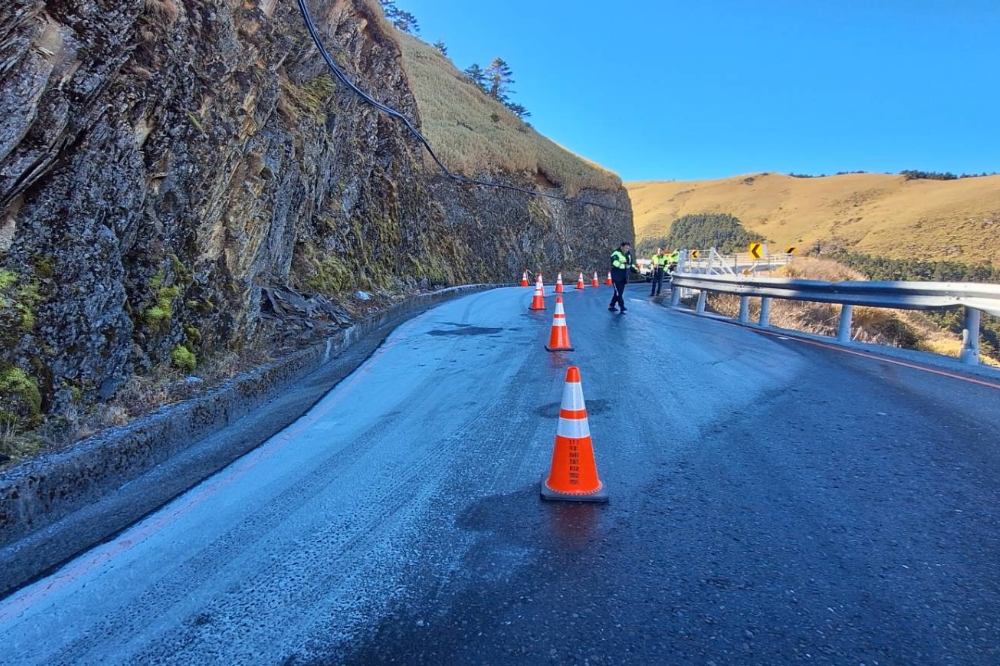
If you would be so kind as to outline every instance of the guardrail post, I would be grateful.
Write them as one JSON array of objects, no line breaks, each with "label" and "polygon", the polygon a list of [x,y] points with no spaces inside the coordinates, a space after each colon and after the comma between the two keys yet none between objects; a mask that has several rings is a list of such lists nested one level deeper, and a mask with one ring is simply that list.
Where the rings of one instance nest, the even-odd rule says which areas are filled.
[{"label": "guardrail post", "polygon": [[978,365],[980,353],[980,332],[981,312],[975,308],[965,307],[964,324],[962,338],[962,348],[960,357],[962,362],[968,365]]},{"label": "guardrail post", "polygon": [[846,304],[842,306],[837,338],[839,342],[846,344],[850,343],[852,339],[851,332],[853,313],[853,305]]},{"label": "guardrail post", "polygon": [[671,292],[670,305],[673,307],[678,307],[680,303],[681,293],[681,289],[678,285],[671,284]]},{"label": "guardrail post", "polygon": [[771,297],[762,297],[761,302],[761,308],[759,322],[760,327],[769,327],[769,319],[771,303]]},{"label": "guardrail post", "polygon": [[749,323],[749,296],[741,296],[739,314],[739,322],[745,324]]},{"label": "guardrail post", "polygon": [[706,306],[707,296],[707,292],[704,290],[700,290],[698,296],[696,308],[696,312],[700,314],[705,312]]}]

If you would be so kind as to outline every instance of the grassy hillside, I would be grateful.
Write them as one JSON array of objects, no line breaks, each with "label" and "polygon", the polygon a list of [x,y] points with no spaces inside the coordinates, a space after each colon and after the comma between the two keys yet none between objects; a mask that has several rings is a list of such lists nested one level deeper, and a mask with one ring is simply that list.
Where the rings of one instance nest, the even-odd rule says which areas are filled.
[{"label": "grassy hillside", "polygon": [[819,178],[798,178],[776,174],[758,174],[711,181],[643,182],[626,183],[633,205],[638,239],[666,235],[673,220],[683,215],[708,212],[729,213],[739,218],[747,229],[760,233],[779,246],[796,245],[804,250],[817,242],[833,243],[851,251],[898,258],[950,259],[971,263],[986,261],[1000,267],[1000,176],[945,181],[907,180],[902,176],[879,174],[852,174]]},{"label": "grassy hillside", "polygon": [[396,35],[402,51],[406,70],[419,107],[423,133],[449,169],[471,176],[500,168],[509,171],[527,171],[536,175],[540,184],[563,186],[571,197],[584,188],[611,190],[622,186],[618,176],[577,156],[536,132],[499,103],[485,95],[460,72],[450,61],[431,46],[407,34],[397,31]]}]

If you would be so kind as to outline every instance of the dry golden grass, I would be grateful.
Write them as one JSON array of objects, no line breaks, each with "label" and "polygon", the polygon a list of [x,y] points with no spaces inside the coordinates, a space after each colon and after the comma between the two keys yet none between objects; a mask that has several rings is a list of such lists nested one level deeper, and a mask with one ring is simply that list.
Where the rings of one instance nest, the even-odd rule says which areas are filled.
[{"label": "dry golden grass", "polygon": [[0,470],[8,465],[16,463],[20,459],[29,457],[38,453],[43,447],[42,441],[35,433],[18,431],[13,422],[5,419],[0,419]]},{"label": "dry golden grass", "polygon": [[854,281],[868,281],[867,277],[859,271],[832,260],[813,257],[797,257],[793,263],[779,268],[775,271],[777,277],[818,280],[831,282]]},{"label": "dry golden grass", "polygon": [[[260,367],[273,360],[272,350],[261,343],[240,352],[222,351],[208,357],[194,372],[197,381],[189,381],[187,374],[167,365],[156,366],[149,374],[131,376],[110,401],[98,404],[81,411],[72,410],[67,416],[64,431],[54,431],[34,434],[47,441],[46,446],[57,445],[67,441],[75,441],[89,437],[109,427],[125,425],[137,418],[147,415],[164,406],[177,403],[216,387],[239,375]],[[0,453],[2,453],[4,434],[0,426]]]},{"label": "dry golden grass", "polygon": [[758,174],[711,181],[643,182],[626,183],[633,205],[638,239],[666,235],[673,220],[683,215],[707,212],[729,213],[739,217],[747,228],[760,233],[779,246],[796,245],[803,249],[818,241],[833,241],[852,251],[897,258],[949,259],[971,263],[986,261],[1000,266],[1000,176],[944,181],[920,180],[907,181],[901,176],[878,174],[853,174],[820,178],[797,178],[776,174]]},{"label": "dry golden grass", "polygon": [[562,186],[569,196],[575,196],[580,190],[590,188],[606,190],[618,188],[622,184],[618,176],[572,153],[537,133],[503,106],[467,82],[463,74],[445,57],[432,47],[405,33],[397,32],[395,36],[401,47],[406,71],[418,104],[424,134],[449,169],[470,176],[502,170],[514,172],[528,172],[536,176],[540,183]]}]

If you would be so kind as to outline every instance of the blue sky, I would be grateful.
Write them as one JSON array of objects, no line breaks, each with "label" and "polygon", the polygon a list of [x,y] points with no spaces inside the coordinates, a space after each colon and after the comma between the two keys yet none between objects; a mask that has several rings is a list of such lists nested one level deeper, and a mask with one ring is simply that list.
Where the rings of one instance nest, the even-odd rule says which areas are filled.
[{"label": "blue sky", "polygon": [[611,3],[588,0],[509,0],[493,3],[471,3],[466,0],[397,0],[397,5],[417,16],[424,41],[443,39],[459,68],[502,56],[514,69],[516,100],[532,111],[531,121],[544,135],[619,173],[626,181],[713,178],[760,171],[820,174],[851,170],[895,172],[905,169],[962,172],[1000,171],[1000,0],[715,0]]}]

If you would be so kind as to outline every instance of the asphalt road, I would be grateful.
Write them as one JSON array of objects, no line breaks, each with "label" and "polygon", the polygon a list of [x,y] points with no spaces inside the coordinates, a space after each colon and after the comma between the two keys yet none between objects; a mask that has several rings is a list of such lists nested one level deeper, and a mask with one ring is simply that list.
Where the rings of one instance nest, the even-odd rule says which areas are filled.
[{"label": "asphalt road", "polygon": [[[532,289],[513,288],[481,293],[442,305],[402,326],[371,359],[288,430],[139,524],[48,577],[0,601],[0,663],[284,664],[369,663],[444,664],[1000,664],[1000,389],[812,346],[664,309],[645,300],[645,286],[630,286],[628,315],[609,314],[610,287],[565,294],[572,353],[545,352],[554,301],[544,313],[527,313]],[[537,486],[551,454],[565,369],[571,362],[581,369],[598,466],[612,497],[608,505],[542,503]]]}]

